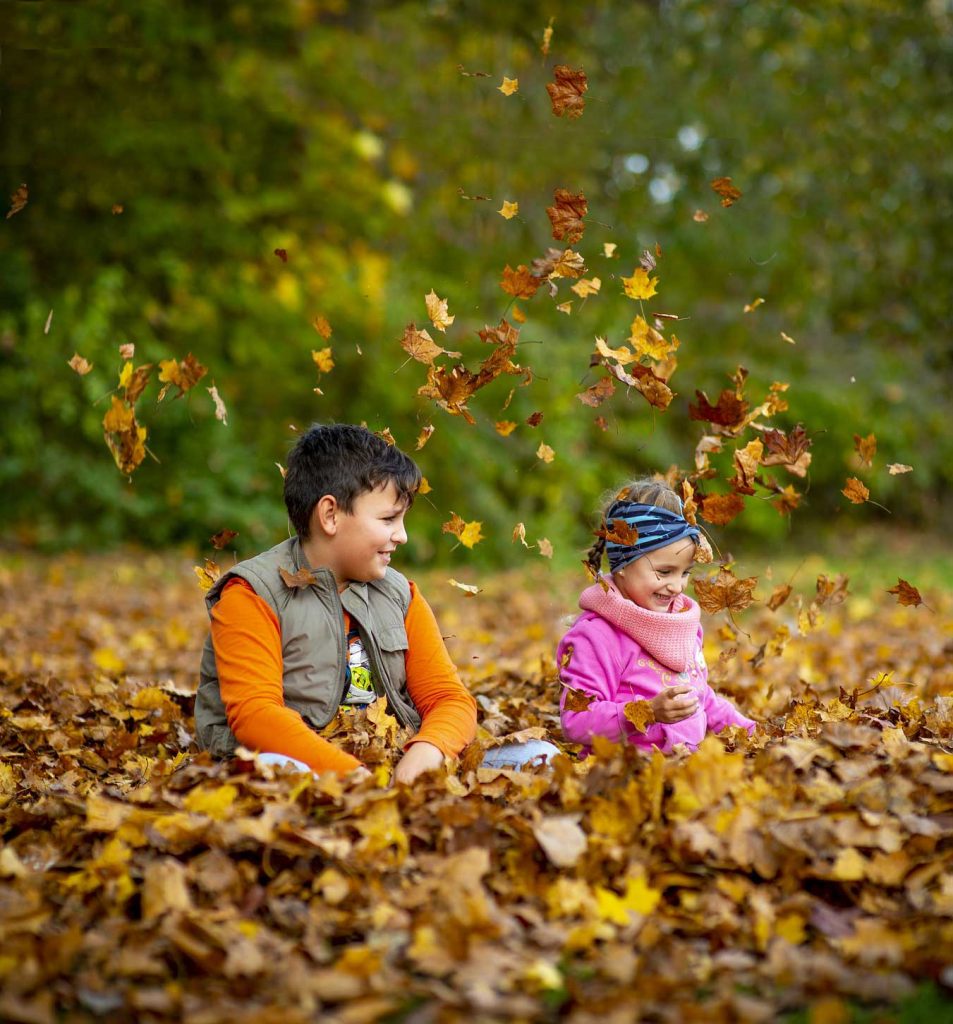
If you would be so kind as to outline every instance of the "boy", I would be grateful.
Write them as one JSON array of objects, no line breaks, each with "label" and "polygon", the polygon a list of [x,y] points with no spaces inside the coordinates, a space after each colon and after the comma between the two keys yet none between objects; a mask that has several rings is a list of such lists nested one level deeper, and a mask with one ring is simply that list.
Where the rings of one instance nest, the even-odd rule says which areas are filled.
[{"label": "boy", "polygon": [[[297,535],[226,572],[206,594],[212,629],[204,647],[195,715],[199,744],[217,757],[230,757],[238,745],[296,759],[317,772],[333,771],[343,775],[362,769],[361,762],[316,734],[336,715],[340,705],[368,704],[382,694],[399,722],[416,730],[395,770],[395,781],[407,783],[459,753],[473,740],[476,730],[476,702],[461,683],[429,606],[415,586],[388,565],[392,554],[407,538],[403,520],[422,478],[417,465],[406,455],[365,428],[349,425],[311,426],[290,452],[284,486],[285,504]],[[284,581],[304,568],[316,579],[311,585],[290,586]]]}]

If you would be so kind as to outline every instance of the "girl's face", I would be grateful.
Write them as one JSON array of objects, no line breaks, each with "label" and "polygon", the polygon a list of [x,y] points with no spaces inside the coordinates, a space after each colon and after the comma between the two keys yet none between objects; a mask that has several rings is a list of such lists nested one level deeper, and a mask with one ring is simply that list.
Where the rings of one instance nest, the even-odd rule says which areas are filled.
[{"label": "girl's face", "polygon": [[641,607],[651,611],[667,612],[674,598],[682,592],[689,578],[695,554],[695,542],[690,538],[684,538],[644,555],[612,574],[615,584],[623,596]]}]

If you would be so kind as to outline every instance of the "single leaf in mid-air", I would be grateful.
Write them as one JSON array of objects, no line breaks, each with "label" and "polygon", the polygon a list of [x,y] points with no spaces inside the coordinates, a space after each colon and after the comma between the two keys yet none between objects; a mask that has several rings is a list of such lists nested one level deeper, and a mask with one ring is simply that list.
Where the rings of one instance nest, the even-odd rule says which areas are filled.
[{"label": "single leaf in mid-air", "polygon": [[895,475],[904,474],[912,471],[913,467],[909,465],[897,463],[888,464],[887,468],[889,475]]},{"label": "single leaf in mid-air", "polygon": [[433,341],[427,330],[417,330],[415,323],[410,323],[405,329],[400,343],[402,348],[414,359],[426,365],[432,365],[435,359],[441,355],[446,354],[451,358],[460,358],[461,352],[449,352]]},{"label": "single leaf in mid-air", "polygon": [[872,467],[874,456],[877,450],[877,441],[875,435],[872,433],[864,437],[854,434],[854,442],[855,450],[863,465],[868,468]]},{"label": "single leaf in mid-air", "polygon": [[870,493],[868,488],[858,479],[854,477],[849,477],[841,493],[850,501],[855,504],[862,504],[868,500]]},{"label": "single leaf in mid-air", "polygon": [[495,423],[495,429],[500,436],[507,437],[515,430],[518,425],[515,421],[499,421]]},{"label": "single leaf in mid-air", "polygon": [[332,332],[332,328],[327,319],[324,315],[317,315],[311,320],[312,325],[317,332],[324,340],[328,340],[331,336]]},{"label": "single leaf in mid-air", "polygon": [[216,419],[227,426],[227,409],[216,387],[214,384],[206,389],[212,398],[214,405]]},{"label": "single leaf in mid-air", "polygon": [[194,566],[194,571],[198,579],[199,584],[203,591],[208,591],[221,575],[221,568],[213,561],[207,558],[204,566]]},{"label": "single leaf in mid-air", "polygon": [[742,197],[742,192],[734,186],[731,177],[720,177],[711,181],[711,187],[721,198],[721,203],[723,207],[729,207]]},{"label": "single leaf in mid-air", "polygon": [[611,377],[605,377],[575,396],[583,404],[594,408],[599,406],[615,392],[615,385]]},{"label": "single leaf in mid-air", "polygon": [[541,280],[532,274],[526,266],[521,264],[514,270],[507,264],[503,272],[503,276],[500,282],[500,286],[503,291],[515,298],[529,299],[533,297],[540,286]]},{"label": "single leaf in mid-air", "polygon": [[701,499],[700,514],[705,521],[714,525],[725,525],[730,522],[744,510],[744,499],[740,494],[732,492],[728,494],[714,494],[705,496]]},{"label": "single leaf in mid-air", "polygon": [[498,89],[503,95],[508,96],[512,95],[518,91],[519,87],[519,79],[511,79],[505,76],[504,75],[501,85],[497,87]]},{"label": "single leaf in mid-air", "polygon": [[571,244],[577,242],[582,238],[585,228],[584,219],[588,211],[588,203],[583,193],[574,193],[562,187],[554,190],[554,205],[547,207],[546,212],[551,222],[553,238]]},{"label": "single leaf in mid-air", "polygon": [[453,578],[449,578],[448,583],[453,587],[462,591],[469,597],[474,596],[482,592],[480,587],[463,583]]},{"label": "single leaf in mid-air", "polygon": [[11,196],[11,206],[6,215],[6,220],[10,218],[21,211],[27,204],[29,200],[29,193],[28,186],[23,182]]},{"label": "single leaf in mid-air", "polygon": [[557,65],[554,69],[555,81],[545,85],[551,100],[553,113],[560,118],[564,114],[570,119],[576,119],[582,115],[585,103],[583,96],[588,88],[587,77],[583,69],[574,69],[565,65]]},{"label": "single leaf in mid-air", "polygon": [[897,585],[887,590],[887,592],[896,596],[899,604],[905,606],[918,606],[923,603],[921,596],[917,588],[901,578],[898,578]]},{"label": "single leaf in mid-air", "polygon": [[538,550],[541,556],[552,560],[554,550],[552,543],[546,538],[540,538],[537,542]]},{"label": "single leaf in mid-air", "polygon": [[548,445],[541,442],[536,452],[537,457],[542,461],[546,463],[551,463],[555,456],[555,451]]},{"label": "single leaf in mid-air", "polygon": [[697,600],[702,609],[711,614],[722,610],[739,611],[749,606],[754,599],[753,592],[757,582],[757,577],[739,579],[727,568],[721,567],[715,580],[695,579],[694,586]]},{"label": "single leaf in mid-air", "polygon": [[238,532],[227,528],[219,531],[210,538],[210,541],[216,550],[223,550],[234,538],[238,536]]},{"label": "single leaf in mid-air", "polygon": [[519,203],[504,200],[501,208],[498,212],[503,218],[508,220],[511,219],[517,215],[519,211]]},{"label": "single leaf in mid-air", "polygon": [[90,372],[93,368],[93,364],[89,362],[77,353],[68,361],[68,365],[80,376],[84,376]]},{"label": "single leaf in mid-air", "polygon": [[635,268],[631,277],[622,277],[625,295],[631,298],[639,300],[646,299],[657,294],[658,277],[649,277],[648,273],[642,266]]},{"label": "single leaf in mid-air", "polygon": [[427,314],[435,328],[443,332],[453,323],[455,316],[448,314],[448,299],[440,299],[433,289],[425,297]]},{"label": "single leaf in mid-air", "polygon": [[428,425],[421,430],[416,443],[415,450],[419,451],[424,447],[429,440],[435,429],[433,425]]}]

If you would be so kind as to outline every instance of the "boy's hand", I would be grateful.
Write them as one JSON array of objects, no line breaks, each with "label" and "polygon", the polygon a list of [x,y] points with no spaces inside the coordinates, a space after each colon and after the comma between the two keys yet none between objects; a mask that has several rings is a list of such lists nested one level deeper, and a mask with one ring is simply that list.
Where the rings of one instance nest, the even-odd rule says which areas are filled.
[{"label": "boy's hand", "polygon": [[670,686],[658,694],[651,702],[656,721],[665,724],[673,724],[692,716],[698,709],[698,698],[691,687],[684,685]]},{"label": "boy's hand", "polygon": [[420,773],[441,767],[444,762],[444,755],[436,746],[425,741],[420,741],[412,745],[398,763],[393,776],[394,782],[408,784],[413,782]]}]

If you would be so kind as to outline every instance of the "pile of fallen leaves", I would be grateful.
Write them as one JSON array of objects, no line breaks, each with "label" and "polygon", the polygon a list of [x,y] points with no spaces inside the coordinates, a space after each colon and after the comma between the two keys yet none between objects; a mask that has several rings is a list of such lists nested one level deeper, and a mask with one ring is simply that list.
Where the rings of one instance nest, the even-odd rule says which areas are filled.
[{"label": "pile of fallen leaves", "polygon": [[[0,868],[0,1019],[33,1024],[62,1021],[282,1022],[408,1020],[773,1021],[789,1009],[809,1006],[814,1024],[848,1021],[853,1004],[893,1007],[927,983],[939,1000],[953,981],[953,610],[940,594],[919,608],[861,599],[754,607],[734,624],[722,614],[708,621],[706,645],[716,686],[764,724],[750,740],[742,731],[708,739],[695,755],[653,756],[600,744],[594,756],[524,773],[477,770],[478,750],[452,771],[405,788],[387,788],[389,715],[354,721],[355,745],[363,744],[378,777],[360,784],[261,769],[248,760],[216,765],[194,752],[191,710],[205,612],[191,566],[153,558],[27,561],[1,567]],[[551,655],[580,582],[542,576],[490,578],[475,598],[434,579],[425,587],[481,712],[480,745],[515,735],[558,734],[558,681]]]}]

